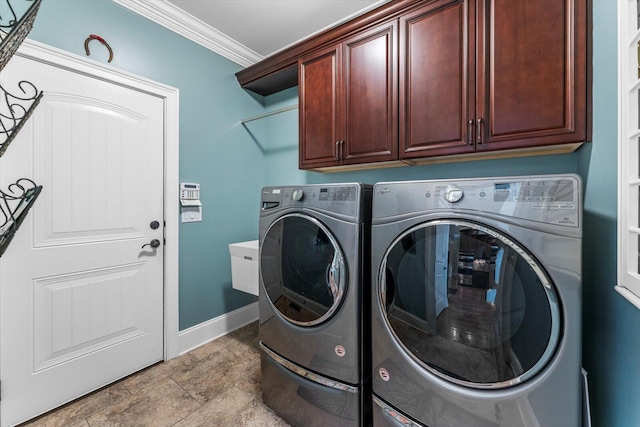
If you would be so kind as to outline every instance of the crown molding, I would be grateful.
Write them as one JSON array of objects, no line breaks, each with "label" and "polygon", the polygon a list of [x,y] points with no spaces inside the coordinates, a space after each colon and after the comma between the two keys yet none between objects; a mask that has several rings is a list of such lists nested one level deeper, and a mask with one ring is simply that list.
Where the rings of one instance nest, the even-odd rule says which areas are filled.
[{"label": "crown molding", "polygon": [[263,59],[261,55],[239,43],[217,30],[165,0],[111,0],[115,3],[164,27],[224,57],[242,66],[247,67]]}]

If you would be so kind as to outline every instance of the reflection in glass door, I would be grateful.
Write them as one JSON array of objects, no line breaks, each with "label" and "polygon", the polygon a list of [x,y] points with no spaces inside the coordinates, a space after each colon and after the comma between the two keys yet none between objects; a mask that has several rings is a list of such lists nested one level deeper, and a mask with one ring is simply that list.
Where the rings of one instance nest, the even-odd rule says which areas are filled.
[{"label": "reflection in glass door", "polygon": [[413,228],[395,240],[386,253],[380,273],[380,296],[388,325],[402,346],[431,372],[459,384],[479,388],[500,388],[528,379],[541,369],[553,354],[559,335],[559,314],[556,295],[546,275],[533,258],[513,241],[495,230],[472,222],[439,220],[426,223]]},{"label": "reflection in glass door", "polygon": [[265,291],[275,309],[288,321],[303,326],[311,326],[319,324],[331,317],[339,306],[344,295],[346,284],[346,270],[344,258],[338,244],[327,228],[319,221],[309,216],[300,214],[290,214],[282,217],[273,223],[265,235],[260,255],[261,271]]}]

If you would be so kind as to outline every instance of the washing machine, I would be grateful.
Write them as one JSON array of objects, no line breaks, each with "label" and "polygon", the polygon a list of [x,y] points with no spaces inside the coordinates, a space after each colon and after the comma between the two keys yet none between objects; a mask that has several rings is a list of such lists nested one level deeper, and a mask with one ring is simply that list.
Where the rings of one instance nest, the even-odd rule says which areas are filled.
[{"label": "washing machine", "polygon": [[260,270],[259,307],[259,344],[261,349],[262,397],[265,404],[293,426],[365,426],[371,421],[370,372],[370,296],[369,277],[370,272],[369,255],[372,186],[358,183],[338,184],[271,187],[262,189],[259,229]]},{"label": "washing machine", "polygon": [[372,381],[374,426],[483,427],[578,427],[581,423],[582,404],[581,365],[581,253],[582,223],[580,178],[574,175],[377,183],[374,187],[372,214]]}]

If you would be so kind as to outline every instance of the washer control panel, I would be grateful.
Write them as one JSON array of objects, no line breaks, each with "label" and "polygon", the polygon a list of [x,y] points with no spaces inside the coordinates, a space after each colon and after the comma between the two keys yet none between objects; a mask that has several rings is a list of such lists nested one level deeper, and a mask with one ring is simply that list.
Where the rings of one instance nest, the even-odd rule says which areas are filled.
[{"label": "washer control panel", "polygon": [[261,211],[265,212],[283,208],[307,208],[327,211],[352,216],[356,215],[361,202],[362,194],[365,190],[369,192],[369,199],[370,195],[371,187],[363,184],[356,183],[348,184],[335,184],[307,185],[296,187],[291,186],[279,187],[266,187],[262,189],[261,206]]}]

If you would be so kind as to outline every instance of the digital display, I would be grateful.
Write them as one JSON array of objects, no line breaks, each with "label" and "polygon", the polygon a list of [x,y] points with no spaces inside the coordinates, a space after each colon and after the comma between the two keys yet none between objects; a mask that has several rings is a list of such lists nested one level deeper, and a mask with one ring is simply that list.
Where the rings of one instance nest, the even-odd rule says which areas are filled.
[{"label": "digital display", "polygon": [[494,186],[494,201],[499,202],[511,201],[552,202],[574,202],[573,184],[571,180],[552,180],[548,181],[530,181],[514,182],[496,183]]},{"label": "digital display", "polygon": [[356,201],[356,189],[352,187],[341,187],[339,188],[320,188],[319,201]]}]

